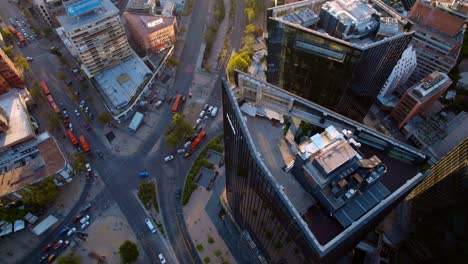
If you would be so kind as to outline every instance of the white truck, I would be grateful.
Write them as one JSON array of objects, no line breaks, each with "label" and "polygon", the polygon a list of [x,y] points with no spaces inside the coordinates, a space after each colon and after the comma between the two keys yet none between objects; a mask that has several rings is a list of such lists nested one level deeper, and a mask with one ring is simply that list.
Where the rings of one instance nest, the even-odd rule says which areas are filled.
[{"label": "white truck", "polygon": [[153,233],[156,233],[156,229],[155,227],[149,218],[145,219],[146,224],[150,230],[152,234]]},{"label": "white truck", "polygon": [[144,116],[142,113],[138,112],[136,112],[128,127],[130,133],[135,133],[141,124],[142,124]]}]

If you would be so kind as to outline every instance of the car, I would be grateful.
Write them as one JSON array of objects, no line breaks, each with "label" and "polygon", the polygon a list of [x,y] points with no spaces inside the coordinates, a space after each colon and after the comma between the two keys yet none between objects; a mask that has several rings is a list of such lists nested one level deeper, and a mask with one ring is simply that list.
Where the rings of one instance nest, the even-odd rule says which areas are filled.
[{"label": "car", "polygon": [[56,242],[53,246],[54,249],[58,249],[63,243],[63,240],[60,240]]},{"label": "car", "polygon": [[86,163],[85,168],[86,166],[86,171],[89,172],[93,171],[92,170],[90,163]]},{"label": "car", "polygon": [[83,124],[83,128],[88,131],[91,130],[91,125],[90,127],[89,123],[85,122]]},{"label": "car", "polygon": [[185,151],[185,149],[178,149],[177,152],[179,154],[183,154]]},{"label": "car", "polygon": [[200,118],[196,120],[195,124],[198,125],[200,124],[202,120]]},{"label": "car", "polygon": [[86,102],[85,101],[81,101],[79,105],[80,108],[83,108]]},{"label": "car", "polygon": [[158,256],[161,263],[161,264],[165,264],[166,262],[166,260],[163,254],[161,252]]},{"label": "car", "polygon": [[64,127],[68,127],[70,124],[68,120],[66,119],[63,120]]},{"label": "car", "polygon": [[55,259],[56,255],[55,254],[51,254],[48,258],[48,261],[51,262]]},{"label": "car", "polygon": [[66,109],[66,108],[62,102],[59,103],[59,104],[62,110],[65,111]]},{"label": "car", "polygon": [[187,158],[191,156],[191,153],[190,152],[186,152],[184,155],[184,158]]},{"label": "car", "polygon": [[141,177],[148,177],[149,175],[150,174],[146,171],[142,171],[137,174]]},{"label": "car", "polygon": [[166,162],[170,161],[170,160],[174,159],[174,156],[172,155],[170,155],[164,158],[165,163]]},{"label": "car", "polygon": [[159,101],[155,103],[155,107],[158,108],[162,105],[162,101],[160,99]]},{"label": "car", "polygon": [[184,148],[187,149],[189,149],[187,148],[191,145],[191,141],[187,141],[184,145]]},{"label": "car", "polygon": [[203,127],[200,126],[196,128],[196,132],[198,133],[203,130]]},{"label": "car", "polygon": [[69,127],[68,125],[69,131],[70,129],[73,133],[73,127],[72,123],[69,123]]},{"label": "car", "polygon": [[87,105],[85,108],[85,113],[88,113],[89,111],[89,107]]},{"label": "car", "polygon": [[70,229],[71,228],[62,228],[64,229],[60,230],[59,234],[62,235],[67,233]]},{"label": "car", "polygon": [[47,245],[43,247],[42,252],[46,252],[50,250],[50,248],[54,245],[50,243],[51,244],[47,244]]},{"label": "car", "polygon": [[83,213],[87,213],[92,207],[92,205],[93,204],[89,203],[83,207],[82,211]]},{"label": "car", "polygon": [[48,258],[49,255],[47,254],[45,255],[44,255],[40,258],[39,263],[45,263],[45,262]]},{"label": "car", "polygon": [[205,110],[209,109],[209,104],[205,104],[203,110],[207,111]]},{"label": "car", "polygon": [[83,224],[89,220],[90,218],[90,216],[88,215],[86,215],[80,219],[80,223]]},{"label": "car", "polygon": [[81,230],[84,230],[89,226],[90,222],[88,221],[84,223],[81,225]]},{"label": "car", "polygon": [[65,110],[63,110],[63,117],[66,119],[70,118],[69,117],[69,115],[67,111]]},{"label": "car", "polygon": [[75,109],[74,111],[76,116],[80,116],[80,113],[78,109]]},{"label": "car", "polygon": [[206,112],[205,111],[201,111],[199,115],[200,119],[201,118],[205,115]]},{"label": "car", "polygon": [[72,222],[76,222],[75,223],[79,221],[83,216],[82,214],[78,214],[74,216],[72,220],[74,221]]},{"label": "car", "polygon": [[67,247],[70,243],[67,239],[64,243],[64,247]]},{"label": "car", "polygon": [[179,199],[180,199],[181,195],[181,189],[182,188],[178,187],[176,189],[176,198]]},{"label": "car", "polygon": [[208,106],[210,107],[206,110],[208,115],[209,114],[210,114],[213,108],[213,106]]},{"label": "car", "polygon": [[207,114],[206,116],[204,116],[202,121],[204,122],[208,121],[208,117],[209,118]]},{"label": "car", "polygon": [[33,61],[34,59],[31,57],[27,57],[25,58],[29,61]]},{"label": "car", "polygon": [[76,232],[76,228],[72,228],[68,230],[70,231],[67,232],[67,236],[69,236],[74,235],[72,234]]}]

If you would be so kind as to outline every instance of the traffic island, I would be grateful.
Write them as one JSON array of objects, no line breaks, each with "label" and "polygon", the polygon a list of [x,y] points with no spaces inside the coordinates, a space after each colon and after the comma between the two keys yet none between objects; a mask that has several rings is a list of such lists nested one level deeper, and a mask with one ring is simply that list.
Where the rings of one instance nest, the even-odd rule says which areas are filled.
[{"label": "traffic island", "polygon": [[151,217],[156,224],[161,234],[165,237],[165,234],[163,226],[161,222],[159,211],[159,206],[157,198],[157,192],[156,185],[154,181],[148,182],[143,182],[139,184],[138,190],[136,194],[140,203]]}]

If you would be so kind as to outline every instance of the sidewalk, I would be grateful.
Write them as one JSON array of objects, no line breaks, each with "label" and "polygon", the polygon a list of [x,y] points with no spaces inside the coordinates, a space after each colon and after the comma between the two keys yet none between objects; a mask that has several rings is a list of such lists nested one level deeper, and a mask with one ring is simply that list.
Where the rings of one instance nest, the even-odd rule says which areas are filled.
[{"label": "sidewalk", "polygon": [[224,42],[226,35],[228,31],[231,26],[229,25],[230,21],[230,17],[229,17],[231,5],[230,1],[236,1],[234,0],[222,0],[224,1],[225,9],[225,17],[221,23],[219,27],[217,32],[216,37],[212,46],[210,53],[206,62],[205,68],[212,69],[217,69],[218,65],[218,59],[224,46]]}]

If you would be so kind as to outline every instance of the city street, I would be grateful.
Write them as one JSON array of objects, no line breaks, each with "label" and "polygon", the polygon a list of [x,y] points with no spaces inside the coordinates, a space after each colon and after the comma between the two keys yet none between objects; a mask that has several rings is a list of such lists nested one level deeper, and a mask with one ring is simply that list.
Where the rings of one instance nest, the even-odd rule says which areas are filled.
[{"label": "city street", "polygon": [[[185,178],[197,154],[196,152],[189,159],[184,159],[179,155],[175,155],[175,159],[167,163],[162,159],[169,154],[175,154],[175,149],[171,149],[162,144],[164,132],[171,121],[172,114],[169,105],[165,104],[161,111],[162,117],[152,132],[141,145],[140,149],[131,156],[123,157],[106,150],[106,143],[101,141],[104,137],[96,133],[102,132],[102,126],[95,121],[91,122],[92,130],[86,132],[81,125],[85,120],[83,116],[76,116],[73,110],[78,108],[77,103],[72,100],[72,94],[66,91],[66,84],[55,76],[59,70],[67,75],[67,80],[72,80],[73,91],[81,91],[79,83],[74,77],[70,69],[77,66],[64,67],[60,64],[58,58],[49,51],[52,46],[56,47],[72,63],[71,57],[65,47],[56,37],[54,42],[43,38],[21,49],[24,56],[33,57],[34,61],[30,63],[31,73],[36,81],[45,80],[57,104],[62,103],[69,113],[71,122],[74,126],[75,135],[84,134],[93,150],[99,149],[104,152],[104,159],[99,159],[95,156],[90,159],[93,169],[98,171],[100,176],[105,184],[105,189],[92,202],[94,208],[98,208],[111,203],[116,202],[142,245],[147,256],[151,259],[156,260],[159,253],[163,253],[170,263],[201,263],[187,230],[183,215],[181,202],[175,198],[175,189],[184,185]],[[192,80],[204,35],[207,13],[208,0],[196,0],[194,4],[186,38],[175,76],[174,88],[168,94],[187,94]],[[158,233],[152,235],[144,221],[148,216],[135,197],[131,192],[136,190],[140,182],[145,181],[138,176],[138,171],[147,170],[157,181],[159,203],[167,240]],[[40,258],[42,247],[59,237],[58,231],[68,225],[73,217],[83,205],[90,184],[89,182],[80,200],[60,225],[56,228],[57,232],[43,239],[43,243],[22,262],[31,263]],[[243,3],[237,5],[233,43],[235,50],[239,48],[241,35],[243,31]],[[17,7],[9,3],[0,12],[0,16],[10,17],[17,12]],[[204,145],[222,132],[221,130],[207,131],[207,136],[202,142],[198,149],[203,149]],[[218,85],[212,93],[219,106],[220,90]],[[97,116],[100,111],[90,103],[91,111]],[[61,144],[69,144],[66,138],[58,136],[62,139]],[[119,7],[123,6],[126,1],[121,1]],[[82,94],[80,100],[87,100]],[[94,104],[102,104],[98,99]],[[219,79],[215,84],[219,85]],[[153,151],[156,145],[157,151]]]}]

